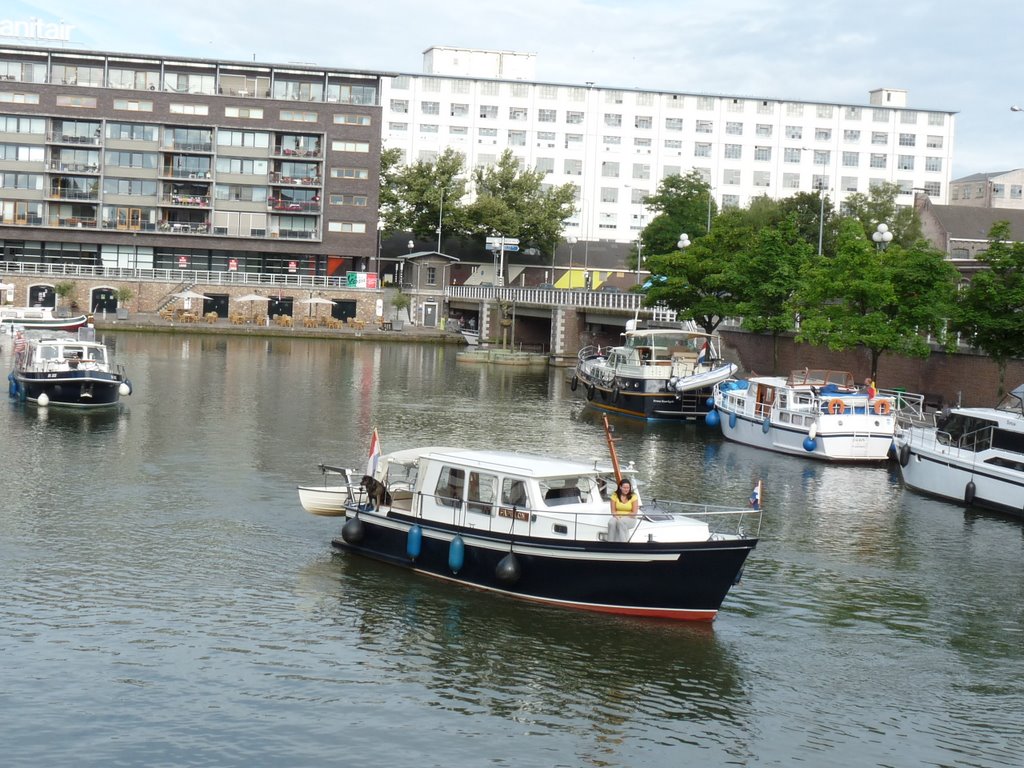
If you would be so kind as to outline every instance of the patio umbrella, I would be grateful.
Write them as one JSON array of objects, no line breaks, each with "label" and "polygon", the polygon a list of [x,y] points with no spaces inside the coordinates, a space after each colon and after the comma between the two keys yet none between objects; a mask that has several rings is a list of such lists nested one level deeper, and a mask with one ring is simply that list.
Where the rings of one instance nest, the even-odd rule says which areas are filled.
[{"label": "patio umbrella", "polygon": [[186,291],[174,293],[171,295],[184,301],[184,310],[191,310],[191,302],[193,299],[204,300],[208,297],[200,293],[190,290],[186,290]]},{"label": "patio umbrella", "polygon": [[312,316],[312,306],[317,306],[316,312],[318,317],[320,305],[334,306],[334,302],[330,300],[317,297],[312,297],[300,301],[297,303],[308,305],[310,308],[310,313]]},{"label": "patio umbrella", "polygon": [[253,316],[253,303],[258,301],[266,303],[269,303],[270,299],[269,297],[253,293],[247,294],[237,298],[236,301],[247,301],[250,305],[250,321]]}]

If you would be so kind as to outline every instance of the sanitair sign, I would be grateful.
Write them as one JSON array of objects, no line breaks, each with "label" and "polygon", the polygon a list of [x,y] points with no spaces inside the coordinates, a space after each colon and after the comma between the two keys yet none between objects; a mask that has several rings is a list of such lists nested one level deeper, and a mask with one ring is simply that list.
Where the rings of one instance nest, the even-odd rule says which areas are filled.
[{"label": "sanitair sign", "polygon": [[24,20],[0,19],[0,37],[49,42],[71,42],[71,32],[75,27],[62,22],[52,23],[34,17]]}]

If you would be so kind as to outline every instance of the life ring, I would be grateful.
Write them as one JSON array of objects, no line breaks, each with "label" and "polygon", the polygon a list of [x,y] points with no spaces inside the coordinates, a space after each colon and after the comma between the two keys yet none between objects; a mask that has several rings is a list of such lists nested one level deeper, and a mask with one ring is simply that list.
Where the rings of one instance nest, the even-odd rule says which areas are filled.
[{"label": "life ring", "polygon": [[595,395],[595,385],[591,383],[587,385],[586,391],[586,395],[588,400],[593,400]]},{"label": "life ring", "polygon": [[845,404],[840,398],[832,398],[828,404],[828,409],[829,413],[834,415],[838,414],[840,415],[845,413]]},{"label": "life ring", "polygon": [[575,375],[571,377],[570,386],[571,391],[575,392],[577,389],[579,381],[577,376]]},{"label": "life ring", "polygon": [[878,400],[873,404],[873,409],[876,415],[886,416],[890,414],[892,410],[891,402],[887,400]]}]

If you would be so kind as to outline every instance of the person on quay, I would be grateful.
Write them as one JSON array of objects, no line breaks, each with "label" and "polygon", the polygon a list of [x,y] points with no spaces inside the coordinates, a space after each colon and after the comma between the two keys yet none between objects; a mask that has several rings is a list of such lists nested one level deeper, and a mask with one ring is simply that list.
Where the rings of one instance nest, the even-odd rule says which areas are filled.
[{"label": "person on quay", "polygon": [[630,533],[637,522],[636,518],[639,502],[637,494],[633,491],[631,481],[624,478],[619,481],[617,489],[612,493],[610,502],[612,518],[609,524],[608,537],[609,541],[627,541]]}]

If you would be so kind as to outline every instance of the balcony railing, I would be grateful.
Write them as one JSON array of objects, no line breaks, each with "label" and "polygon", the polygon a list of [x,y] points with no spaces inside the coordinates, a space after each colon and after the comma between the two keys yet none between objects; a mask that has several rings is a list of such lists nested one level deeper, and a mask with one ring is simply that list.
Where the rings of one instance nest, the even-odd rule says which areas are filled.
[{"label": "balcony railing", "polygon": [[161,148],[165,151],[172,151],[213,153],[213,146],[212,142],[179,142],[175,141],[170,145],[166,145]]},{"label": "balcony railing", "polygon": [[73,200],[98,201],[99,194],[98,190],[89,191],[75,190],[71,190],[56,188],[52,188],[49,193],[48,197],[63,200]]},{"label": "balcony railing", "polygon": [[317,176],[307,177],[301,177],[285,176],[279,173],[270,173],[270,182],[274,184],[300,186],[319,186],[321,182],[321,178]]},{"label": "balcony railing", "polygon": [[51,217],[49,221],[49,226],[53,227],[70,228],[90,228],[95,229],[97,224],[97,219],[90,217]]},{"label": "balcony railing", "polygon": [[206,196],[172,194],[161,197],[160,203],[169,205],[191,207],[199,207],[208,208],[210,205],[210,197]]},{"label": "balcony railing", "polygon": [[210,170],[200,171],[166,166],[161,169],[160,176],[167,177],[196,180],[199,181],[212,180],[212,175]]},{"label": "balcony railing", "polygon": [[58,143],[97,146],[100,144],[100,135],[89,136],[85,136],[56,133],[48,134],[47,140],[52,143]]},{"label": "balcony railing", "polygon": [[321,152],[319,148],[311,149],[306,149],[284,148],[279,146],[274,149],[275,155],[281,156],[294,157],[321,158]]},{"label": "balcony railing", "polygon": [[208,222],[189,222],[163,221],[158,224],[160,232],[174,234],[208,234],[210,230],[210,226]]},{"label": "balcony railing", "polygon": [[294,201],[278,199],[271,199],[267,201],[268,210],[280,211],[298,213],[319,213],[321,209],[320,200],[302,201]]},{"label": "balcony railing", "polygon": [[89,174],[99,173],[100,169],[97,163],[86,164],[84,163],[67,163],[56,160],[52,160],[48,166],[50,170],[62,172],[79,173],[91,173]]}]

